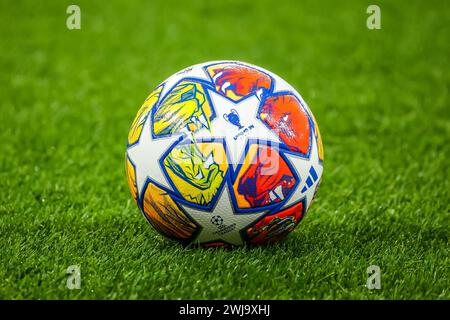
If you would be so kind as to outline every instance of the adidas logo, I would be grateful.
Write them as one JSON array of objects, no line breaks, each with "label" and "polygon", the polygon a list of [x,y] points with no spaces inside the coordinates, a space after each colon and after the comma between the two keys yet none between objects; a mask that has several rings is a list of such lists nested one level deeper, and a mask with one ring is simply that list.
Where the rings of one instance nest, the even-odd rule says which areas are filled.
[{"label": "adidas logo", "polygon": [[303,187],[302,192],[303,193],[307,191],[318,179],[318,176],[313,166],[311,166],[309,171],[309,175],[305,182],[306,182],[306,185]]}]

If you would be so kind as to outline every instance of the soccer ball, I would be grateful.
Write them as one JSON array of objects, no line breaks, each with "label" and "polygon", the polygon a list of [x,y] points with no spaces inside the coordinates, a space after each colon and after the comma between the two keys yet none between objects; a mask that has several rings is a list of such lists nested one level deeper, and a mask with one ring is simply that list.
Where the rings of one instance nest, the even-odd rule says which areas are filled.
[{"label": "soccer ball", "polygon": [[313,199],[321,180],[323,168],[323,146],[318,126],[311,112],[298,92],[280,77],[262,68],[246,63],[235,61],[216,61],[191,66],[175,74],[155,88],[142,105],[130,129],[126,154],[126,171],[129,187],[141,211],[150,224],[163,235],[186,244],[194,243],[206,246],[260,245],[278,241],[293,230],[304,216]]}]

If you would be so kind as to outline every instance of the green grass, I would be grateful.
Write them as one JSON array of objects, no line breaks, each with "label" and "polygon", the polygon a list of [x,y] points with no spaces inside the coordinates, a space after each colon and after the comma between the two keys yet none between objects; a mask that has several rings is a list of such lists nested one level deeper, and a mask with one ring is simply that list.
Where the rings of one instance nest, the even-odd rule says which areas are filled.
[{"label": "green grass", "polygon": [[[0,10],[0,298],[64,299],[79,298],[168,298],[331,299],[450,299],[449,244],[449,147],[450,127],[448,93],[449,83],[449,6],[443,1],[377,1],[382,11],[382,30],[366,29],[366,8],[372,1],[308,1],[287,2],[199,1],[141,1],[111,2],[76,1],[82,12],[82,30],[70,31],[65,28],[66,7],[74,1],[1,1]],[[298,228],[282,243],[270,247],[229,251],[188,249],[167,241],[150,228],[131,199],[124,174],[124,155],[128,131],[136,111],[152,88],[171,74],[187,66],[206,60],[235,59],[260,65],[284,77],[300,91],[318,120],[325,144],[325,168],[323,181],[315,202]],[[367,266],[374,264],[381,267],[382,290],[369,291],[365,286]],[[82,290],[66,290],[66,267],[77,264],[81,266]]]}]

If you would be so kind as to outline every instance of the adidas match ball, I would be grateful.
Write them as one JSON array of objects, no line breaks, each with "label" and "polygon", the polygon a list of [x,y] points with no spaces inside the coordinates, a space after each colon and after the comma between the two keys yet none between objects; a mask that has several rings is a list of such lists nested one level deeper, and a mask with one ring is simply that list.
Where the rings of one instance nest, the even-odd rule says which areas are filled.
[{"label": "adidas match ball", "polygon": [[189,67],[173,75],[154,89],[147,98],[138,112],[129,132],[126,154],[126,172],[129,186],[140,210],[151,225],[164,236],[188,244],[192,243],[207,246],[258,245],[278,241],[294,229],[303,217],[311,204],[320,182],[323,169],[323,148],[319,129],[311,111],[297,91],[280,77],[260,67],[237,61],[214,61]]}]

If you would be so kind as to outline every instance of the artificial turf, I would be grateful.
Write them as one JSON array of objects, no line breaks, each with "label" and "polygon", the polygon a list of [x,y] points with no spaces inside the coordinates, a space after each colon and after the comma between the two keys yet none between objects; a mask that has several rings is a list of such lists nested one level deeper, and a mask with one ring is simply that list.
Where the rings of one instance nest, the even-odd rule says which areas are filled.
[{"label": "artificial turf", "polygon": [[[75,1],[81,7],[81,30],[66,29],[66,9],[73,1],[1,1],[0,9],[0,298],[63,299],[91,298],[276,299],[449,299],[449,145],[450,130],[448,92],[450,82],[448,69],[450,16],[449,5],[443,1],[376,1],[381,9],[381,30],[366,29],[368,1],[150,1]],[[125,180],[124,155],[128,130],[137,110],[149,92],[172,73],[195,63],[223,58],[250,62],[279,74],[296,87],[312,109],[320,127],[325,147],[324,177],[315,201],[302,223],[284,242],[270,247],[232,250],[186,248],[168,241],[151,229],[133,202]],[[65,272],[68,265],[81,265],[81,290],[67,290]],[[381,290],[366,289],[366,268],[372,264],[381,267]]]}]

